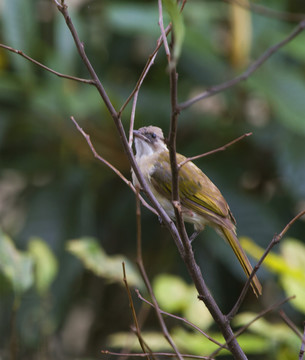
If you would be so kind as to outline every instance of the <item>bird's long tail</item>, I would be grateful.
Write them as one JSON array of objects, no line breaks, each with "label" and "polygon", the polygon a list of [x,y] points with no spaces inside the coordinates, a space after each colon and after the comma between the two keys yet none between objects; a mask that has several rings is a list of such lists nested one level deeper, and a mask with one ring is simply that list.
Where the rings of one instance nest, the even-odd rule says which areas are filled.
[{"label": "bird's long tail", "polygon": [[[233,230],[230,230],[226,228],[222,227],[219,228],[219,229],[232,248],[242,267],[248,278],[252,272],[253,269],[243,249],[240,244],[236,235]],[[252,278],[251,285],[251,286],[254,292],[257,297],[262,294],[262,287],[256,275]]]}]

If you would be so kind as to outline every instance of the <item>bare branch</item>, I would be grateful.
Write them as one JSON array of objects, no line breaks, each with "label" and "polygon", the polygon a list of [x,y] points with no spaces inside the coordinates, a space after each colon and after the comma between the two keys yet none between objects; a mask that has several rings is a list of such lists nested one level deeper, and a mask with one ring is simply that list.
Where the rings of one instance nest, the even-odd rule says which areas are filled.
[{"label": "bare branch", "polygon": [[[144,357],[150,354],[136,353],[118,353],[106,350],[102,350],[101,353],[107,355],[119,356],[136,357]],[[183,358],[197,359],[202,360],[215,360],[214,358],[203,356],[188,354],[180,354],[184,357]],[[162,356],[166,357],[175,358],[177,355],[174,353],[156,352],[152,353],[156,356]]]},{"label": "bare branch", "polygon": [[[279,302],[272,305],[266,309],[261,312],[256,316],[249,322],[238,330],[234,335],[235,339],[244,332],[255,322],[259,319],[263,317],[270,312],[274,311],[276,309],[289,301],[293,300],[296,296],[290,296]],[[210,356],[215,356],[223,349],[225,345],[229,345],[227,344],[231,341],[230,339],[218,349],[211,354]]]},{"label": "bare branch", "polygon": [[[222,344],[221,344],[206,333],[197,326],[191,322],[184,318],[176,315],[172,314],[160,309],[160,312],[163,314],[178,320],[185,323],[186,324],[197,331],[209,340],[215,344],[219,346],[222,346]],[[153,307],[154,307],[154,305],[143,297],[142,296],[139,291],[140,290],[135,290],[140,300]],[[226,349],[229,349],[227,348],[229,347],[225,346]]]},{"label": "bare branch", "polygon": [[[136,92],[139,91],[144,79],[146,76],[149,70],[153,64],[156,56],[159,50],[163,43],[162,36],[160,36],[157,42],[157,46],[151,55],[150,55],[138,80],[135,87],[125,102],[122,106],[118,113],[120,117],[122,113]],[[166,36],[171,31],[172,27],[171,23],[165,30]]]},{"label": "bare branch", "polygon": [[303,335],[302,334],[297,327],[285,313],[282,309],[281,311],[280,309],[279,314],[283,320],[292,330],[298,337],[302,340]]},{"label": "bare branch", "polygon": [[137,264],[148,291],[152,299],[158,320],[162,331],[165,338],[173,349],[175,353],[179,360],[183,360],[183,358],[179,351],[170,334],[165,323],[163,318],[157,301],[154,294],[151,284],[147,275],[143,260],[141,248],[141,210],[140,205],[138,188],[137,187],[136,200],[136,208],[137,230],[137,244],[138,248],[137,253]]},{"label": "bare branch", "polygon": [[252,273],[251,274],[247,280],[237,301],[228,315],[227,314],[228,319],[232,319],[235,315],[239,309],[251,284],[251,281],[254,276],[269,253],[275,245],[279,243],[282,238],[292,225],[301,217],[305,214],[305,210],[303,210],[290,221],[279,234],[275,234],[272,240],[269,244],[261,258],[253,269]]},{"label": "bare branch", "polygon": [[[130,163],[138,179],[142,189],[145,193],[165,225],[166,225],[182,257],[184,253],[184,249],[178,232],[176,226],[154,196],[149,187],[138,166],[131,148],[130,147],[121,121],[120,114],[116,112],[101,82],[97,76],[93,67],[85,52],[83,44],[79,38],[76,30],[69,15],[67,6],[63,0],[61,0],[62,5],[57,7],[63,16],[70,31],[81,58],[95,83],[95,85],[107,108],[113,119],[118,131],[122,145]],[[58,2],[56,2],[57,6]]]},{"label": "bare branch", "polygon": [[252,132],[248,133],[246,133],[230,142],[214,150],[212,150],[203,154],[187,158],[185,160],[178,164],[179,170],[180,170],[182,166],[184,166],[187,162],[196,160],[203,157],[211,155],[218,152],[226,150],[228,147],[245,138],[252,135]]},{"label": "bare branch", "polygon": [[149,347],[145,342],[141,334],[141,330],[138,323],[136,312],[135,310],[133,301],[129,287],[126,274],[125,264],[123,261],[122,265],[123,269],[123,282],[124,282],[128,297],[134,323],[135,327],[135,332],[138,339],[143,352],[144,353],[149,352],[149,355],[146,356],[147,360],[150,360],[151,358],[155,359]]},{"label": "bare branch", "polygon": [[[90,137],[79,125],[73,116],[70,116],[71,119],[75,125],[77,129],[83,136],[87,142],[92,153],[93,153],[94,157],[100,161],[108,167],[118,176],[130,187],[132,191],[136,194],[136,190],[132,183],[115,167],[101,156],[97,153],[91,141]],[[141,201],[143,205],[155,214],[158,215],[158,214],[154,208],[152,207],[140,196]]]},{"label": "bare branch", "polygon": [[162,0],[158,0],[159,18],[158,24],[159,24],[160,29],[165,51],[168,61],[169,65],[171,61],[171,54],[169,48],[163,22],[163,13],[162,4]]},{"label": "bare branch", "polygon": [[83,83],[93,85],[95,84],[94,80],[90,79],[84,79],[64,74],[58,72],[46,66],[34,59],[27,55],[23,52],[20,50],[15,49],[9,46],[2,44],[0,44],[0,48],[2,48],[19,55],[38,66],[47,71],[59,77],[64,78],[71,80],[77,81]]},{"label": "bare branch", "polygon": [[305,14],[288,12],[275,10],[264,6],[259,4],[255,4],[255,3],[242,0],[222,0],[230,4],[234,4],[263,16],[269,17],[289,22],[298,22],[304,20],[305,16]]},{"label": "bare branch", "polygon": [[[228,320],[221,311],[206,285],[200,269],[196,262],[193,250],[186,231],[183,219],[182,214],[179,196],[178,169],[176,154],[176,141],[178,116],[180,111],[177,98],[177,85],[178,75],[176,71],[176,63],[169,64],[170,74],[171,115],[170,124],[170,128],[168,140],[168,145],[172,177],[172,202],[175,214],[177,227],[185,252],[183,259],[185,263],[198,292],[198,298],[203,301],[210,312],[213,318],[219,327],[226,341],[231,339],[228,345],[230,351],[235,359],[246,360],[247,358],[236,339],[232,329]],[[174,48],[174,37],[172,33],[172,39],[171,48]]]},{"label": "bare branch", "polygon": [[303,31],[305,27],[305,19],[299,23],[299,24],[293,31],[292,33],[280,42],[275,45],[271,47],[260,56],[255,62],[250,65],[248,69],[240,75],[230,80],[218,85],[212,87],[208,89],[204,92],[200,94],[189,100],[182,103],[177,107],[181,111],[189,107],[195,103],[208,97],[215,95],[215,94],[234,86],[240,82],[247,79],[254,72],[266,61],[275,53],[282,47],[288,43]]},{"label": "bare branch", "polygon": [[302,342],[299,354],[299,360],[303,360],[304,359],[305,347],[305,322],[303,323],[304,327],[304,330],[302,340]]}]

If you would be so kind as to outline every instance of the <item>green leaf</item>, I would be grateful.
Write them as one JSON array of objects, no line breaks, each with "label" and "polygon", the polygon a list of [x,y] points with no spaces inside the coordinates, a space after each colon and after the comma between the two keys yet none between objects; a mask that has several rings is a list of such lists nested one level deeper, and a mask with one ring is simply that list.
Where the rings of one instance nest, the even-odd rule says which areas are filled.
[{"label": "green leaf", "polygon": [[42,239],[38,238],[34,238],[30,240],[29,247],[29,252],[32,256],[35,262],[35,283],[38,293],[43,294],[48,290],[50,286],[57,274],[58,270],[58,265],[57,260],[53,253],[47,244]]},{"label": "green leaf", "polygon": [[293,271],[288,272],[283,274],[281,278],[281,283],[287,295],[294,295],[297,297],[290,302],[294,307],[303,313],[305,313],[305,301],[304,303],[305,295],[305,245],[298,240],[291,238],[286,238],[281,245],[281,252],[287,264]]},{"label": "green leaf", "polygon": [[[196,332],[190,332],[180,327],[175,329],[172,333],[173,339],[179,348],[184,352],[191,353],[196,355],[209,354],[216,350],[218,346],[202,335]],[[242,348],[246,353],[257,354],[261,354],[266,352],[270,347],[270,340],[254,334],[244,334],[238,337],[238,341]],[[209,332],[209,335],[214,339],[220,343],[223,343],[224,341],[222,334],[218,333],[213,333]],[[228,354],[227,350],[223,349],[221,352],[222,356],[227,353]]]},{"label": "green leaf", "polygon": [[0,230],[0,270],[3,274],[8,280],[11,284],[15,293],[19,296],[27,290],[32,286],[34,282],[33,269],[33,259],[28,253],[17,250],[12,240],[5,234]]},{"label": "green leaf", "polygon": [[181,312],[182,314],[187,320],[200,327],[206,329],[210,326],[213,320],[204,303],[198,300],[198,293],[196,289],[193,285],[189,285],[177,276],[162,274],[154,279],[153,285],[154,291],[159,304],[162,309],[168,312]]},{"label": "green leaf", "polygon": [[174,45],[174,49],[173,54],[174,62],[178,62],[177,61],[181,53],[183,43],[184,39],[185,31],[184,23],[182,14],[178,5],[177,1],[173,0],[163,0],[166,10],[169,15],[173,25],[174,38],[175,40]]},{"label": "green leaf", "polygon": [[[277,342],[277,344],[284,344],[288,345],[292,349],[297,349],[299,345],[299,340],[297,335],[291,331],[287,331],[287,325],[268,321],[265,319],[261,318],[251,324],[250,330],[254,333],[263,337],[270,345],[273,344],[273,348]],[[254,319],[257,315],[256,313],[246,312],[237,315],[234,319],[234,325],[239,327],[243,326],[247,324]],[[277,345],[276,348],[280,348]]]},{"label": "green leaf", "polygon": [[166,274],[161,274],[154,279],[153,283],[153,287],[155,295],[161,308],[166,311],[171,312],[175,312],[183,310],[187,306],[189,287],[180,277]]},{"label": "green leaf", "polygon": [[[291,238],[284,238],[281,242],[280,247],[281,251],[281,255],[270,252],[263,263],[269,270],[279,275],[280,282],[288,296],[296,295],[296,298],[289,303],[305,314],[305,304],[304,300],[305,296],[305,245],[298,240]],[[243,247],[247,252],[257,260],[259,260],[263,254],[264,250],[258,246],[250,239],[245,237],[241,237],[240,240]]]},{"label": "green leaf", "polygon": [[123,283],[122,263],[124,262],[125,266],[128,284],[134,286],[141,288],[143,287],[143,282],[136,269],[127,258],[122,255],[108,256],[102,248],[94,238],[80,238],[82,239],[68,241],[67,250],[80,259],[86,268],[90,270],[98,276],[102,277],[112,282],[116,282]]},{"label": "green leaf", "polygon": [[[141,351],[140,345],[136,335],[130,332],[119,332],[107,337],[106,341],[107,345],[114,348],[124,348],[129,347],[127,348],[133,351]],[[141,335],[152,351],[156,351],[165,350],[169,351],[172,350],[170,345],[161,332],[149,332],[141,331]]]}]

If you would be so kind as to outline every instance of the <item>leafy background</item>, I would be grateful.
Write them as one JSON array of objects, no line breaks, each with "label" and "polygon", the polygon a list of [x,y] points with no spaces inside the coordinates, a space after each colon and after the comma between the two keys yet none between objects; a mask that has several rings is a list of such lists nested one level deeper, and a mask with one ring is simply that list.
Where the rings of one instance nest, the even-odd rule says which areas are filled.
[{"label": "leafy background", "polygon": [[[130,171],[113,123],[94,87],[58,78],[16,55],[0,49],[0,226],[0,358],[32,359],[101,359],[100,349],[121,348],[132,321],[126,293],[122,284],[121,259],[127,261],[129,282],[146,294],[134,264],[136,252],[135,199],[131,191],[107,168],[94,159],[84,140],[69,119],[71,114],[90,135],[98,152],[129,177]],[[191,156],[216,148],[247,132],[254,134],[225,151],[196,162],[223,192],[238,222],[238,234],[251,239],[245,245],[255,258],[260,252],[253,242],[263,249],[297,212],[305,208],[305,60],[304,33],[300,35],[276,54],[246,81],[228,90],[194,105],[180,115],[177,147],[181,153]],[[185,36],[179,63],[179,100],[184,101],[209,87],[232,78],[240,73],[267,48],[281,40],[291,32],[296,24],[241,11],[222,1],[194,1],[187,2],[184,13]],[[157,1],[135,1],[67,0],[71,16],[86,50],[114,105],[118,110],[132,90],[159,35]],[[60,72],[86,78],[88,74],[80,60],[63,19],[50,0],[1,0],[0,5],[1,42],[23,51],[35,59]],[[191,319],[205,319],[199,325],[221,340],[207,314],[199,316],[196,294],[170,237],[154,215],[142,209],[144,262],[162,307]],[[235,324],[243,324],[258,312],[285,297],[297,294],[297,299],[283,309],[301,330],[305,311],[303,302],[305,283],[304,221],[300,220],[289,231],[289,239],[284,239],[259,275],[264,287],[263,297],[257,301],[250,293]],[[209,229],[193,243],[197,258],[209,286],[223,311],[229,311],[240,292],[244,279],[241,269],[227,245]],[[240,340],[250,359],[291,359],[297,357],[301,342],[275,313],[258,322]],[[166,58],[162,48],[140,91],[136,115],[136,127],[152,124],[161,126],[166,134],[169,128],[170,100]],[[177,343],[183,351],[201,354],[215,349],[201,337],[170,318],[168,323]],[[143,331],[156,350],[167,349],[152,311],[134,296],[135,306],[146,320]],[[305,5],[298,1],[278,0],[263,3],[276,10],[305,13]],[[131,105],[123,113],[124,124],[128,130]]]}]

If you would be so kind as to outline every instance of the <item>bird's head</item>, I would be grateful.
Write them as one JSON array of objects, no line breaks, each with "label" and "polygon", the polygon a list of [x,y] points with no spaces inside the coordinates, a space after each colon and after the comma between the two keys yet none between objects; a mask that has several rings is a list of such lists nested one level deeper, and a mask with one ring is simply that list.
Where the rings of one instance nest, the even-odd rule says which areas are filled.
[{"label": "bird's head", "polygon": [[140,157],[150,155],[155,153],[167,150],[167,147],[164,140],[164,136],[162,131],[160,128],[152,126],[144,127],[133,131],[135,138],[136,157]]}]

